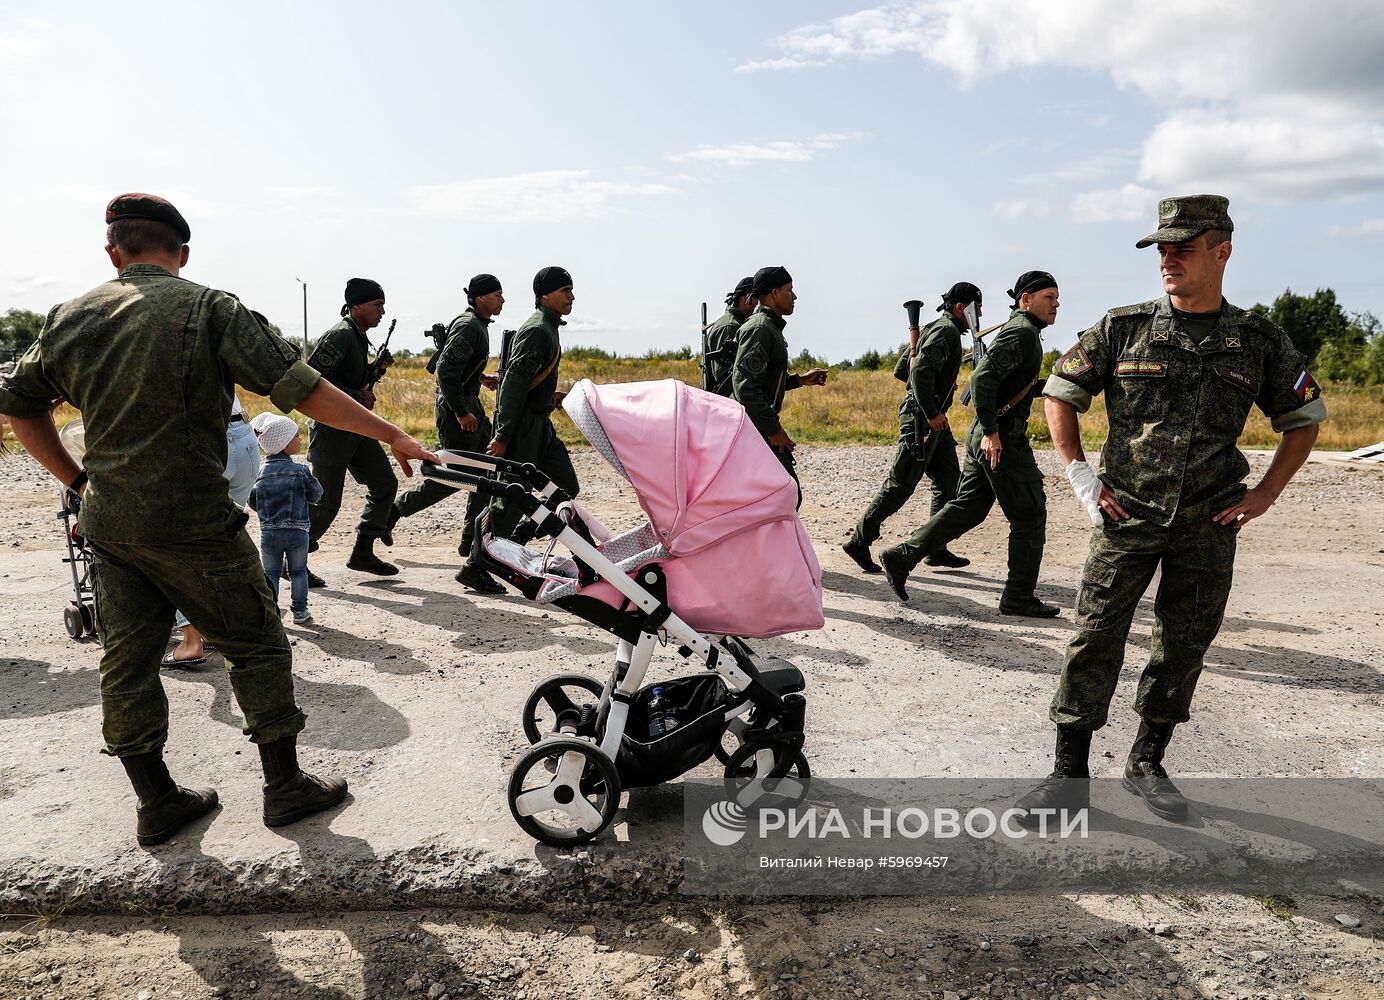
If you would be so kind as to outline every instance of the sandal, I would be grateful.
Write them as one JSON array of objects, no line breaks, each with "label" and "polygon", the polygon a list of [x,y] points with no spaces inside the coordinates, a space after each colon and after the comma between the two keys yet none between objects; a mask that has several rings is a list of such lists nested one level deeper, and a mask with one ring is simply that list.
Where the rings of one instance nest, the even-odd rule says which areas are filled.
[{"label": "sandal", "polygon": [[199,665],[205,663],[207,659],[205,655],[199,657],[184,659],[179,659],[175,657],[174,651],[170,651],[164,655],[161,661],[161,666],[167,668],[181,668]]}]

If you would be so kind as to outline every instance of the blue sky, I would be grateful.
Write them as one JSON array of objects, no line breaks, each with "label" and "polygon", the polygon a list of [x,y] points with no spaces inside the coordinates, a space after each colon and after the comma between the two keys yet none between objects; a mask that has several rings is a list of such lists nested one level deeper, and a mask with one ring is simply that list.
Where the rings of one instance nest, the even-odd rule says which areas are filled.
[{"label": "blue sky", "polygon": [[517,325],[529,311],[532,273],[553,262],[573,272],[578,302],[566,339],[628,353],[695,342],[699,307],[763,264],[787,265],[801,300],[787,332],[791,345],[839,360],[904,339],[904,298],[934,302],[954,280],[971,280],[986,292],[988,321],[1001,319],[1014,276],[1033,267],[1054,272],[1064,304],[1048,341],[1063,347],[1107,308],[1157,295],[1156,259],[1132,244],[1152,228],[1159,196],[1207,191],[1229,194],[1238,231],[1226,296],[1241,305],[1330,285],[1348,309],[1384,313],[1384,5],[1343,0],[1318,8],[1272,0],[1172,0],[1156,6],[1080,0],[1059,4],[988,0],[887,3],[581,3],[21,4],[0,2],[0,123],[11,141],[0,163],[0,305],[42,310],[108,277],[101,216],[106,199],[123,190],[150,190],[176,201],[194,229],[188,278],[234,291],[293,334],[301,331],[300,277],[308,283],[312,335],[334,323],[346,278],[367,275],[384,284],[401,346],[422,347],[424,329],[461,311],[465,280],[478,270],[499,274],[511,299],[501,324]]}]

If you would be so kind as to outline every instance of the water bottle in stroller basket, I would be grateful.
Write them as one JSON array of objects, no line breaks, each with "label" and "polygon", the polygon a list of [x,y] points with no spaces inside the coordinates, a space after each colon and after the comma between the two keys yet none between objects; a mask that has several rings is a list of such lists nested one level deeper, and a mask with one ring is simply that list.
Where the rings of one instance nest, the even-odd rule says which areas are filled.
[{"label": "water bottle in stroller basket", "polygon": [[662,687],[654,687],[647,705],[649,739],[656,739],[678,728],[682,723],[678,716],[675,708],[666,697]]}]

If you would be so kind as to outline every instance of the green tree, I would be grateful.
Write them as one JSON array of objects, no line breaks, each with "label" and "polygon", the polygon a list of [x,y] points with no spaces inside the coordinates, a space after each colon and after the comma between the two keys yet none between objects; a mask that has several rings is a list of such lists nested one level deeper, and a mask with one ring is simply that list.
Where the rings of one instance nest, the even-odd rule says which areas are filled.
[{"label": "green tree", "polygon": [[1054,349],[1044,353],[1041,360],[1040,376],[1045,379],[1050,375],[1057,361],[1060,360],[1061,354],[1058,350]]},{"label": "green tree", "polygon": [[1309,296],[1295,294],[1289,287],[1269,307],[1258,303],[1252,308],[1280,327],[1288,334],[1294,345],[1309,361],[1314,361],[1323,345],[1332,341],[1348,339],[1352,336],[1350,319],[1337,301],[1335,291],[1329,288],[1317,290]]},{"label": "green tree", "polygon": [[11,308],[0,317],[0,360],[10,357],[19,357],[37,338],[45,319],[43,315],[27,310]]}]

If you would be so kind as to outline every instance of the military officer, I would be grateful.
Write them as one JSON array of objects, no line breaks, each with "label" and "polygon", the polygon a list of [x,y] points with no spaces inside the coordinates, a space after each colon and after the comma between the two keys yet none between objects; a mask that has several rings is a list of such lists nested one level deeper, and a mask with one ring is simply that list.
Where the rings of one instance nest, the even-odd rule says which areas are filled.
[{"label": "military officer", "polygon": [[[1305,461],[1327,416],[1320,389],[1286,334],[1266,319],[1226,302],[1222,293],[1225,267],[1231,255],[1233,225],[1224,196],[1200,195],[1163,199],[1159,204],[1159,227],[1135,247],[1157,245],[1164,297],[1110,311],[1058,362],[1043,391],[1053,441],[1077,496],[1095,525],[1076,604],[1076,631],[1069,644],[1050,715],[1057,728],[1054,774],[1017,804],[1024,809],[1085,804],[1091,732],[1105,726],[1136,605],[1159,569],[1150,651],[1133,703],[1141,723],[1124,767],[1124,785],[1163,818],[1183,819],[1188,807],[1161,763],[1175,726],[1187,720],[1206,651],[1220,628],[1230,589],[1238,532],[1273,504]],[[1236,445],[1252,406],[1257,406],[1283,436],[1264,477],[1249,490],[1242,482],[1250,467]],[[1085,462],[1077,418],[1102,391],[1109,424],[1099,475]]]},{"label": "military officer", "polygon": [[[339,513],[346,473],[367,487],[367,498],[357,529],[356,541],[347,563],[349,569],[379,575],[397,575],[397,567],[377,557],[373,550],[374,540],[385,536],[386,545],[390,543],[388,519],[399,483],[380,444],[371,437],[315,423],[310,426],[308,460],[324,489],[321,501],[310,510],[310,547],[312,551]],[[370,410],[376,405],[376,395],[366,384],[372,372],[368,331],[378,326],[385,314],[385,292],[377,282],[364,278],[351,278],[346,285],[340,321],[320,338],[307,363],[334,385]],[[393,361],[387,352],[376,360],[387,368]]]},{"label": "military officer", "polygon": [[[491,438],[492,426],[479,397],[484,371],[490,357],[489,325],[502,310],[505,301],[500,281],[491,274],[478,274],[464,288],[469,307],[449,324],[446,337],[435,367],[437,382],[435,413],[440,449],[484,452]],[[401,517],[408,517],[455,493],[454,489],[437,481],[428,479],[401,495],[393,506],[388,523],[391,530]],[[500,593],[504,589],[472,559],[456,573],[456,579],[473,592]],[[486,500],[480,493],[468,493],[459,553],[464,557],[471,556],[476,520],[485,508]]]},{"label": "military officer", "polygon": [[925,557],[981,523],[997,500],[1010,525],[1007,580],[998,606],[1002,614],[1042,618],[1055,617],[1059,609],[1040,601],[1035,594],[1045,539],[1046,508],[1042,477],[1027,437],[1027,425],[1042,358],[1041,331],[1055,320],[1059,305],[1057,282],[1048,271],[1032,271],[1022,274],[1009,294],[1014,304],[1009,321],[992,335],[991,345],[971,377],[976,416],[968,433],[965,464],[955,497],[904,542],[881,553],[880,561],[892,587],[902,600],[909,600],[905,587],[908,573]]},{"label": "military officer", "polygon": [[[788,345],[783,333],[787,317],[794,312],[796,297],[789,272],[781,266],[760,268],[753,277],[752,293],[759,305],[740,328],[732,375],[733,398],[739,401],[788,474],[797,482],[796,466],[792,454],[796,444],[778,420],[785,392],[805,385],[820,386],[826,384],[827,370],[819,368],[800,374],[789,373]],[[797,501],[800,507],[802,497],[800,484]]]},{"label": "military officer", "polygon": [[[920,332],[916,326],[909,328],[913,350],[901,353],[894,374],[909,387],[899,411],[900,438],[888,476],[842,548],[865,572],[876,573],[881,570],[871,557],[869,546],[880,537],[881,525],[910,498],[925,473],[931,481],[931,512],[934,516],[955,496],[961,473],[947,415],[953,396],[963,356],[961,336],[981,315],[982,292],[970,282],[957,282],[946,292],[937,311],[944,314]],[[950,552],[944,545],[924,558],[929,566],[961,568],[971,561]]]},{"label": "military officer", "polygon": [[[95,553],[96,616],[103,649],[100,676],[104,752],[120,758],[138,798],[136,834],[140,844],[158,844],[218,804],[215,790],[179,788],[162,759],[168,732],[168,704],[160,679],[160,661],[177,607],[224,655],[247,735],[257,744],[264,773],[264,822],[280,826],[343,801],[347,782],[304,773],[297,764],[296,739],[306,719],[294,699],[291,651],[262,569],[258,547],[243,529],[247,517],[226,495],[226,432],[236,383],[268,397],[285,413],[295,408],[322,423],[385,440],[408,474],[408,460],[433,458],[419,443],[335,389],[233,296],[178,277],[189,256],[190,228],[172,203],[150,194],[118,195],[106,208],[107,253],[119,276],[50,311],[40,336],[0,386],[0,413],[8,414],[24,447],[71,492],[82,496],[79,524]],[[80,409],[87,429],[84,469],[77,466],[62,446],[49,410],[59,396]]]},{"label": "military officer", "polygon": [[710,390],[720,395],[728,397],[732,395],[731,377],[739,330],[757,304],[753,294],[753,277],[746,277],[741,279],[725,299],[726,311],[707,331],[707,352],[704,359]]},{"label": "military officer", "polygon": [[[558,436],[549,415],[566,395],[558,390],[561,347],[559,330],[575,301],[572,276],[562,267],[550,266],[539,270],[533,281],[536,311],[515,332],[497,390],[493,435],[487,450],[490,455],[534,464],[571,498],[576,498],[580,488],[567,449]],[[489,514],[492,534],[525,542],[531,537],[531,527],[519,528],[522,512],[498,499],[492,501]]]}]

